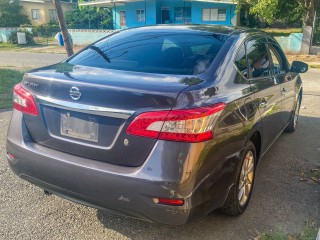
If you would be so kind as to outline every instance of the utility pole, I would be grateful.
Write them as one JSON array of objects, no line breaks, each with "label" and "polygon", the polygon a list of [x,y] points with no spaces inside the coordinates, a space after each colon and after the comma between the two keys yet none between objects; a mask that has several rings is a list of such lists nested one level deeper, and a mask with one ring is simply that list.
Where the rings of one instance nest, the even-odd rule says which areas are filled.
[{"label": "utility pole", "polygon": [[63,38],[64,42],[68,57],[69,57],[74,54],[70,39],[69,34],[67,29],[65,20],[62,9],[60,0],[53,0],[56,10],[59,23],[60,28]]}]

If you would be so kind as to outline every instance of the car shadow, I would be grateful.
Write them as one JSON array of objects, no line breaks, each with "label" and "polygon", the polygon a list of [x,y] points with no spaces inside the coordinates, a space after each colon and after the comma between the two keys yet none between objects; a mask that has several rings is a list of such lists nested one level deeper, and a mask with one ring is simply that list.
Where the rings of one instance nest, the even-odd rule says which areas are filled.
[{"label": "car shadow", "polygon": [[115,231],[131,239],[253,239],[257,236],[262,233],[273,231],[278,231],[286,233],[297,234],[301,232],[305,221],[312,220],[320,221],[320,202],[319,185],[315,183],[308,183],[300,180],[300,175],[303,170],[319,165],[320,153],[319,137],[320,135],[320,118],[300,116],[299,123],[299,127],[294,134],[282,134],[258,164],[254,190],[252,196],[251,201],[247,210],[244,214],[238,217],[230,217],[222,214],[217,210],[207,216],[196,219],[182,226],[173,226],[146,222],[139,220],[114,214],[110,211],[98,210],[97,217],[104,227]]}]

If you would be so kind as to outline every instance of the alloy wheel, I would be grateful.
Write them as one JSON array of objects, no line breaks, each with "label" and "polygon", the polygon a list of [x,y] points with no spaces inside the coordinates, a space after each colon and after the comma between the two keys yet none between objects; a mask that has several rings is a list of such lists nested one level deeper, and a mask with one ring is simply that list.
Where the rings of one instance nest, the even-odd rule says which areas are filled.
[{"label": "alloy wheel", "polygon": [[238,198],[240,205],[241,206],[245,206],[248,200],[249,199],[253,184],[254,172],[254,155],[252,151],[248,151],[243,162],[243,163],[240,175],[238,190]]}]

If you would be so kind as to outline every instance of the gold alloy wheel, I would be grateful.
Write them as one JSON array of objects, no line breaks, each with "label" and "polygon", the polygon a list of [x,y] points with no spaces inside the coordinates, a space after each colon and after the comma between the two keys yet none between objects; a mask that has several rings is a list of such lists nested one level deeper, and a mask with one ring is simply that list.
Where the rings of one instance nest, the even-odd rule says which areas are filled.
[{"label": "gold alloy wheel", "polygon": [[254,155],[252,151],[249,151],[246,155],[244,160],[243,163],[240,175],[238,190],[238,198],[239,202],[242,207],[246,204],[249,198],[252,189],[254,173]]}]

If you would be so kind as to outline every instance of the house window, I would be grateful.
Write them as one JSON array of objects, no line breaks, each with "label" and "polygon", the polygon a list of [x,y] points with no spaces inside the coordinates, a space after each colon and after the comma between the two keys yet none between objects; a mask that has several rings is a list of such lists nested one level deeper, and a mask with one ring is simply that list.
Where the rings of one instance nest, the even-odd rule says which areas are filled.
[{"label": "house window", "polygon": [[122,27],[126,27],[126,13],[127,12],[123,11],[118,12],[120,13],[120,26]]},{"label": "house window", "polygon": [[218,9],[218,21],[226,21],[226,9]]},{"label": "house window", "polygon": [[56,10],[52,9],[50,9],[49,12],[49,16],[50,22],[57,22],[58,20]]},{"label": "house window", "polygon": [[175,7],[174,14],[175,22],[191,22],[191,7]]},{"label": "house window", "polygon": [[139,10],[136,10],[136,21],[139,22],[145,22],[145,10],[141,9],[137,9]]},{"label": "house window", "polygon": [[32,19],[40,19],[40,10],[38,9],[31,9],[32,17]]},{"label": "house window", "polygon": [[204,22],[207,21],[226,21],[226,9],[217,9],[211,8],[213,9],[203,9],[202,15],[202,19]]}]

